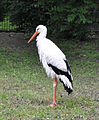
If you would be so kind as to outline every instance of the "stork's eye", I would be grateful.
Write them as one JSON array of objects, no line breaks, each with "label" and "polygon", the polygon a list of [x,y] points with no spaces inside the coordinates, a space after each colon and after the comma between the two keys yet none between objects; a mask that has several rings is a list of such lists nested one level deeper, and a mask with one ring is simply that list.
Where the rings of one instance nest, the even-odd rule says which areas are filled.
[{"label": "stork's eye", "polygon": [[39,29],[40,28],[37,28],[37,32]]}]

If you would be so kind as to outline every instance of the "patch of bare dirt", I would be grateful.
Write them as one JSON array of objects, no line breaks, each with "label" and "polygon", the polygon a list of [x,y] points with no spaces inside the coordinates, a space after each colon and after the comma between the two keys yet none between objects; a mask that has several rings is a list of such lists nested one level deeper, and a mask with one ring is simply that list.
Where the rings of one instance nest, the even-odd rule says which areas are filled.
[{"label": "patch of bare dirt", "polygon": [[31,50],[33,45],[32,44],[28,44],[26,39],[25,38],[24,33],[20,32],[21,33],[16,32],[18,33],[14,32],[0,32],[0,48],[5,48],[19,50],[29,49],[30,48]]}]

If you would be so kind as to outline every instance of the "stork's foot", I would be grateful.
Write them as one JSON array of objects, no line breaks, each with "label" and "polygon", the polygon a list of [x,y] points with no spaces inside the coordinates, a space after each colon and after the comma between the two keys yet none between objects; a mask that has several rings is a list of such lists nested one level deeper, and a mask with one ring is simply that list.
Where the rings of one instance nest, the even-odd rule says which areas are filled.
[{"label": "stork's foot", "polygon": [[50,103],[50,107],[54,107],[58,105],[56,103],[52,103],[51,105]]}]

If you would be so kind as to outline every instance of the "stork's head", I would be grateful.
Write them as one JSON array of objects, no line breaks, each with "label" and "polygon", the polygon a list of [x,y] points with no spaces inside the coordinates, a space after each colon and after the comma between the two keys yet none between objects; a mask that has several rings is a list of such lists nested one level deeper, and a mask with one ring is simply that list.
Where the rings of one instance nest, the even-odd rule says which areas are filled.
[{"label": "stork's head", "polygon": [[44,35],[48,34],[47,33],[47,29],[46,26],[42,25],[38,25],[36,28],[36,32],[40,33]]},{"label": "stork's head", "polygon": [[28,42],[28,43],[32,41],[33,37],[34,39],[38,34],[43,37],[46,37],[47,33],[47,29],[46,26],[42,25],[38,25],[36,28],[36,31],[33,35]]}]

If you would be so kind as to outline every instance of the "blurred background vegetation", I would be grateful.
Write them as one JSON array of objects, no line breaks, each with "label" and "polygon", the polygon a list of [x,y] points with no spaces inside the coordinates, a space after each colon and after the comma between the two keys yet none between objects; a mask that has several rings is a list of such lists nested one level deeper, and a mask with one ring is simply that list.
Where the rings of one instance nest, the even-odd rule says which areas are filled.
[{"label": "blurred background vegetation", "polygon": [[78,40],[87,40],[90,35],[91,31],[90,26],[94,23],[99,23],[99,13],[97,16],[96,13],[99,7],[97,0],[93,1],[94,0],[60,0],[36,0],[0,0],[0,22],[5,21],[4,26],[6,26],[6,21],[4,20],[8,20],[10,25],[15,27],[11,27],[11,28],[24,31],[26,33],[30,33],[34,32],[36,26],[40,24],[46,25],[48,28],[49,33],[52,35],[60,37],[67,39]]}]

